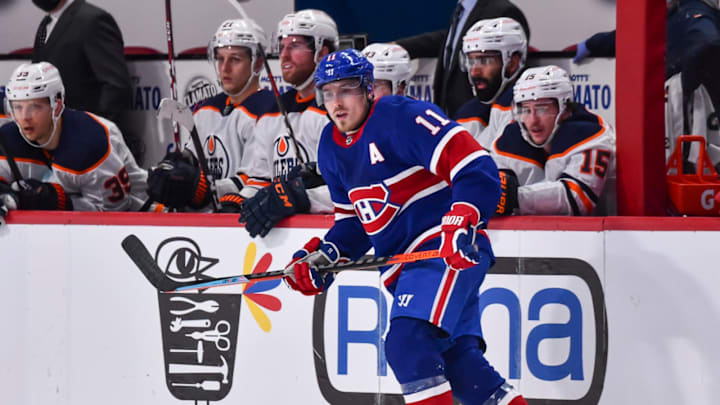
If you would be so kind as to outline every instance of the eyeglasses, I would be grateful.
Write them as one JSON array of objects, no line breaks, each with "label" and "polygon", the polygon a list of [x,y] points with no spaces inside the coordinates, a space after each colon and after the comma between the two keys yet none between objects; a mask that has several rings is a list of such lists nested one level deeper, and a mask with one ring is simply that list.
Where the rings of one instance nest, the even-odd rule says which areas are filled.
[{"label": "eyeglasses", "polygon": [[467,66],[471,67],[476,66],[486,66],[500,63],[500,55],[467,55]]},{"label": "eyeglasses", "polygon": [[324,103],[342,100],[352,96],[359,96],[365,94],[365,89],[361,85],[361,80],[353,80],[346,83],[341,84],[338,89],[329,89],[325,86],[321,89],[321,93]]},{"label": "eyeglasses", "polygon": [[534,114],[539,116],[544,115],[553,115],[557,114],[557,110],[554,103],[547,103],[543,104],[535,104],[531,106],[523,106],[521,105],[516,107],[516,113],[522,117],[530,116],[534,111]]},{"label": "eyeglasses", "polygon": [[309,46],[307,42],[301,39],[295,38],[290,38],[290,42],[285,44],[281,41],[278,45],[278,54],[281,54],[285,48],[289,53],[304,52],[310,52],[312,51]]}]

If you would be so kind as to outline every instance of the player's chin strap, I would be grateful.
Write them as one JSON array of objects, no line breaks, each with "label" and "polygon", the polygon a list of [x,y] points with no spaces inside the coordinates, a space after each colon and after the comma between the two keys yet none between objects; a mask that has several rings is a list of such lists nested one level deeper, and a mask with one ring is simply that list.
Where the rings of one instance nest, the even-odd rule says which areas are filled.
[{"label": "player's chin strap", "polygon": [[522,134],[531,146],[538,148],[543,148],[551,142],[557,131],[558,131],[562,115],[567,111],[571,112],[569,103],[565,108],[558,113],[555,119],[554,125],[553,129],[547,139],[543,143],[539,144],[535,143],[530,136],[528,131],[524,123],[520,122],[520,126]]},{"label": "player's chin strap", "polygon": [[[63,114],[65,107],[64,102],[60,111],[57,115],[53,114],[52,121],[53,119],[53,123],[51,135],[47,141],[42,144],[38,144],[31,141],[27,138],[22,129],[19,124],[17,129],[19,129],[25,142],[32,147],[41,149],[46,147],[52,143],[56,135],[57,129],[57,122]],[[12,116],[14,121],[17,122],[13,114]]]},{"label": "player's chin strap", "polygon": [[[235,93],[230,93],[226,91],[227,94],[231,97],[235,97],[239,96],[245,92],[252,84],[255,77],[259,77],[262,66],[255,72],[254,68],[257,56],[254,55],[251,60],[251,65],[254,69],[251,69],[251,73],[246,82],[246,83],[241,90]],[[222,87],[222,81],[218,80],[221,89]]]},{"label": "player's chin strap", "polygon": [[297,90],[298,92],[305,88],[311,83],[314,81],[314,77],[318,67],[320,60],[318,60],[319,51],[315,51],[314,58],[315,63],[315,67],[313,71],[308,77],[305,81],[298,85],[293,85],[295,84],[290,83],[290,86]]}]

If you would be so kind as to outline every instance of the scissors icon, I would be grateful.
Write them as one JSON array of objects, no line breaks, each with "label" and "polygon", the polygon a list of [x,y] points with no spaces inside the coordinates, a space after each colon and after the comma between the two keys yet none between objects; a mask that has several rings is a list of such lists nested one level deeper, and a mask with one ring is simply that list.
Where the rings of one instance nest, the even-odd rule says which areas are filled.
[{"label": "scissors icon", "polygon": [[230,331],[231,327],[228,321],[222,320],[217,323],[215,329],[202,332],[198,331],[184,335],[190,337],[196,340],[202,340],[210,342],[214,342],[218,350],[223,351],[229,350],[230,346],[230,341],[226,336]]}]

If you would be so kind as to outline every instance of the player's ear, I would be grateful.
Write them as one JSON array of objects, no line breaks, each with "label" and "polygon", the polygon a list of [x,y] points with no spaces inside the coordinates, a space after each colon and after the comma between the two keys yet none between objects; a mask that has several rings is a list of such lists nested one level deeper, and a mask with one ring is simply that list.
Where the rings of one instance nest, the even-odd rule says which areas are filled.
[{"label": "player's ear", "polygon": [[506,77],[512,77],[513,74],[519,69],[520,61],[520,54],[516,52],[516,53],[513,54],[508,62],[508,64],[507,68],[505,72]]},{"label": "player's ear", "polygon": [[330,53],[330,51],[328,47],[324,45],[323,45],[318,53],[316,63],[319,63],[326,55]]},{"label": "player's ear", "polygon": [[259,55],[257,55],[255,59],[255,63],[253,67],[253,71],[257,74],[258,74],[262,71],[264,62],[263,58]]}]

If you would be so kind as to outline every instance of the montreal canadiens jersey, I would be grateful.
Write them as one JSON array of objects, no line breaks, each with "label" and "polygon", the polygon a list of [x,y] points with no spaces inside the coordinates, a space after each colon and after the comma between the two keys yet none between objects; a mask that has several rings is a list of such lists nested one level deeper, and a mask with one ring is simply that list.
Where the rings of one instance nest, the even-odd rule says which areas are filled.
[{"label": "montreal canadiens jersey", "polygon": [[[299,163],[295,148],[286,128],[283,116],[275,104],[271,110],[259,118],[255,128],[255,134],[247,144],[239,172],[253,179],[269,181],[273,178],[287,174],[291,169]],[[305,162],[317,162],[317,150],[322,130],[329,121],[325,110],[317,106],[314,94],[310,97],[302,99],[294,88],[281,95],[283,102],[288,114],[288,118],[296,139],[299,152]],[[329,193],[326,186],[322,186],[306,190],[311,204],[310,213],[329,213],[333,211]],[[250,197],[256,192],[257,188],[246,184],[242,192],[243,196]]]},{"label": "montreal canadiens jersey", "polygon": [[593,213],[608,177],[614,172],[615,156],[615,140],[614,129],[599,116],[589,112],[581,105],[573,104],[574,110],[571,116],[561,123],[551,143],[550,151],[531,146],[522,136],[519,124],[513,121],[493,145],[493,155],[499,169],[510,169],[517,175],[519,184],[518,195],[519,213],[529,215],[589,215]]},{"label": "montreal canadiens jersey", "polygon": [[[137,211],[147,199],[146,190],[147,173],[137,165],[115,124],[108,120],[93,114],[66,108],[62,116],[62,126],[59,143],[54,151],[46,151],[33,147],[26,143],[14,122],[8,123],[0,129],[0,133],[14,157],[23,178],[60,184],[72,200],[74,211]],[[11,171],[5,155],[0,155],[0,180],[10,183],[16,180]]]},{"label": "montreal canadiens jersey", "polygon": [[489,149],[496,138],[500,136],[505,126],[512,121],[512,112],[511,107],[513,95],[512,84],[508,84],[505,89],[492,104],[483,103],[478,98],[474,98],[464,103],[456,113],[456,118],[457,122],[463,125],[478,142],[484,148]]},{"label": "montreal canadiens jersey", "polygon": [[[329,187],[335,210],[335,224],[326,236],[326,240],[333,242],[344,255],[355,259],[373,246],[377,255],[382,256],[412,251],[433,241],[438,247],[441,217],[449,210],[453,202],[465,202],[479,210],[481,220],[485,223],[494,212],[501,193],[497,168],[489,153],[481,148],[464,127],[446,117],[436,105],[399,96],[385,96],[375,102],[366,121],[358,131],[352,134],[343,134],[331,123],[324,128],[319,148],[318,165]],[[383,276],[386,284],[397,275],[397,266],[386,269]],[[488,251],[492,252],[488,238],[479,236],[479,244]]]}]

